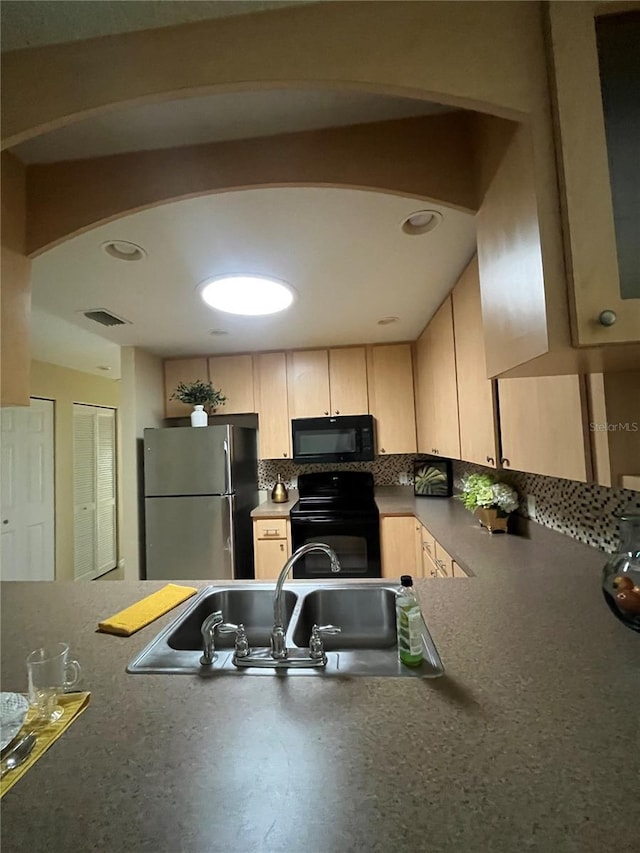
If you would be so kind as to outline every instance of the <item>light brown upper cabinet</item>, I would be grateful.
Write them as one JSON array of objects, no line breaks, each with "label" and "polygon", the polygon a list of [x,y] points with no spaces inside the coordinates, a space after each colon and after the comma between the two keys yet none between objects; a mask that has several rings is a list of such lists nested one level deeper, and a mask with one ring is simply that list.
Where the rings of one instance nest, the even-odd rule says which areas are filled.
[{"label": "light brown upper cabinet", "polygon": [[331,415],[351,415],[368,414],[369,408],[367,382],[366,351],[364,347],[348,347],[329,350],[329,374]]},{"label": "light brown upper cabinet", "polygon": [[364,347],[349,347],[326,350],[292,351],[287,354],[289,409],[291,418],[362,414],[368,413],[366,351]]},{"label": "light brown upper cabinet", "polygon": [[456,361],[451,297],[447,297],[426,328],[416,346],[416,380],[418,423],[418,452],[460,459],[460,446],[458,422],[458,406],[456,382]]},{"label": "light brown upper cabinet", "polygon": [[255,408],[253,374],[253,361],[251,355],[234,355],[232,356],[215,356],[208,359],[209,376],[214,388],[222,391],[227,401],[216,408],[216,414],[236,414],[254,412]]},{"label": "light brown upper cabinet", "polygon": [[259,418],[259,458],[264,459],[275,459],[290,458],[291,454],[290,424],[287,403],[287,369],[285,352],[259,354],[254,356],[254,381],[256,408]]},{"label": "light brown upper cabinet", "polygon": [[638,221],[640,217],[640,186],[637,121],[638,77],[631,71],[640,53],[640,27],[637,10],[597,16],[603,5],[595,2],[567,3],[547,3],[549,48],[553,74],[555,121],[561,165],[560,173],[567,254],[575,316],[575,338],[580,345],[632,342],[640,340],[640,286],[638,278]]},{"label": "light brown upper cabinet", "polygon": [[452,291],[460,438],[460,459],[495,468],[499,462],[499,453],[497,419],[497,401],[495,381],[487,379],[477,258],[473,258]]},{"label": "light brown upper cabinet", "polygon": [[185,417],[193,411],[193,406],[185,404],[171,398],[178,384],[182,382],[187,383],[198,381],[209,382],[207,358],[195,358],[193,359],[186,359],[168,360],[164,362],[165,413],[166,417]]},{"label": "light brown upper cabinet", "polygon": [[[493,377],[549,351],[548,325],[555,319],[547,310],[547,297],[539,227],[533,152],[528,125],[519,125],[512,131],[494,174],[476,218],[479,268],[487,375]],[[559,318],[568,322],[566,304]],[[564,278],[559,285],[564,290]]]},{"label": "light brown upper cabinet", "polygon": [[608,487],[625,487],[640,491],[640,371],[609,374],[592,374],[587,377],[589,397],[589,423],[595,483]]},{"label": "light brown upper cabinet", "polygon": [[291,419],[306,417],[320,417],[329,415],[330,409],[329,384],[329,363],[327,350],[305,350],[287,352],[287,372],[289,415]]},{"label": "light brown upper cabinet", "polygon": [[400,454],[416,452],[415,412],[411,344],[389,344],[369,347],[367,371],[369,396],[369,411],[376,418],[377,444],[378,454]]},{"label": "light brown upper cabinet", "polygon": [[587,421],[586,390],[583,376],[574,375],[508,379],[498,380],[498,389],[502,446],[502,460],[504,468],[585,482],[590,478],[591,471]]}]

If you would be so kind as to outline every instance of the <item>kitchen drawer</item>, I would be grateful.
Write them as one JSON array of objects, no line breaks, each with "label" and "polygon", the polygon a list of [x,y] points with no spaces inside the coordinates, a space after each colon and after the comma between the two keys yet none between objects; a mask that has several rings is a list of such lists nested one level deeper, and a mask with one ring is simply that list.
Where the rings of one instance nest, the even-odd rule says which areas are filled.
[{"label": "kitchen drawer", "polygon": [[452,562],[452,570],[454,578],[467,578],[468,576],[467,574],[454,559]]},{"label": "kitchen drawer", "polygon": [[287,539],[287,520],[283,518],[274,519],[264,518],[254,520],[254,531],[257,539]]},{"label": "kitchen drawer", "polygon": [[435,564],[441,574],[446,577],[453,577],[453,559],[443,547],[436,540],[435,545]]},{"label": "kitchen drawer", "polygon": [[423,553],[427,555],[432,562],[435,560],[435,539],[424,525],[422,527],[422,541]]}]

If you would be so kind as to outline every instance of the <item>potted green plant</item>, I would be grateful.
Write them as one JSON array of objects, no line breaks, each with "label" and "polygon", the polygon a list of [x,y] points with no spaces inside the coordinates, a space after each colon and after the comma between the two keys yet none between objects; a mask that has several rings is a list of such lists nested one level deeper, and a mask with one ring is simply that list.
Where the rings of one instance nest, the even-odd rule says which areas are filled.
[{"label": "potted green plant", "polygon": [[176,399],[185,404],[194,406],[194,410],[191,414],[191,423],[193,427],[208,426],[208,415],[218,406],[225,402],[226,398],[220,390],[214,389],[211,381],[207,382],[197,380],[190,383],[179,382],[170,399]]},{"label": "potted green plant", "polygon": [[463,502],[464,506],[476,515],[480,522],[490,533],[499,532],[507,532],[508,517],[519,505],[517,492],[507,483],[496,480],[491,474],[469,474],[462,481],[462,494],[455,496]]}]

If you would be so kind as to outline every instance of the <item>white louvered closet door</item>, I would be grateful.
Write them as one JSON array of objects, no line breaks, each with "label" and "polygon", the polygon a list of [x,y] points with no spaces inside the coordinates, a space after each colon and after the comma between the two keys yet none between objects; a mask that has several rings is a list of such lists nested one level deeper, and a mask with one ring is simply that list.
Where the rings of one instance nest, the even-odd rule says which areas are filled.
[{"label": "white louvered closet door", "polygon": [[116,538],[116,473],[115,410],[74,404],[74,458],[73,462],[74,484],[74,576],[76,580],[90,580],[114,568],[117,561]]}]

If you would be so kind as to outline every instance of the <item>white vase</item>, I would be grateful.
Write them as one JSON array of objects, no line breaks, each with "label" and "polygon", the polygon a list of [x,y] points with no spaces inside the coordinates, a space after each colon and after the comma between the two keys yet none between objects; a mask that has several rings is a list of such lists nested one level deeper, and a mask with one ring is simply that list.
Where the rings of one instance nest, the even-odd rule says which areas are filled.
[{"label": "white vase", "polygon": [[196,405],[193,412],[190,415],[192,427],[208,427],[208,416],[204,409],[204,405]]}]

